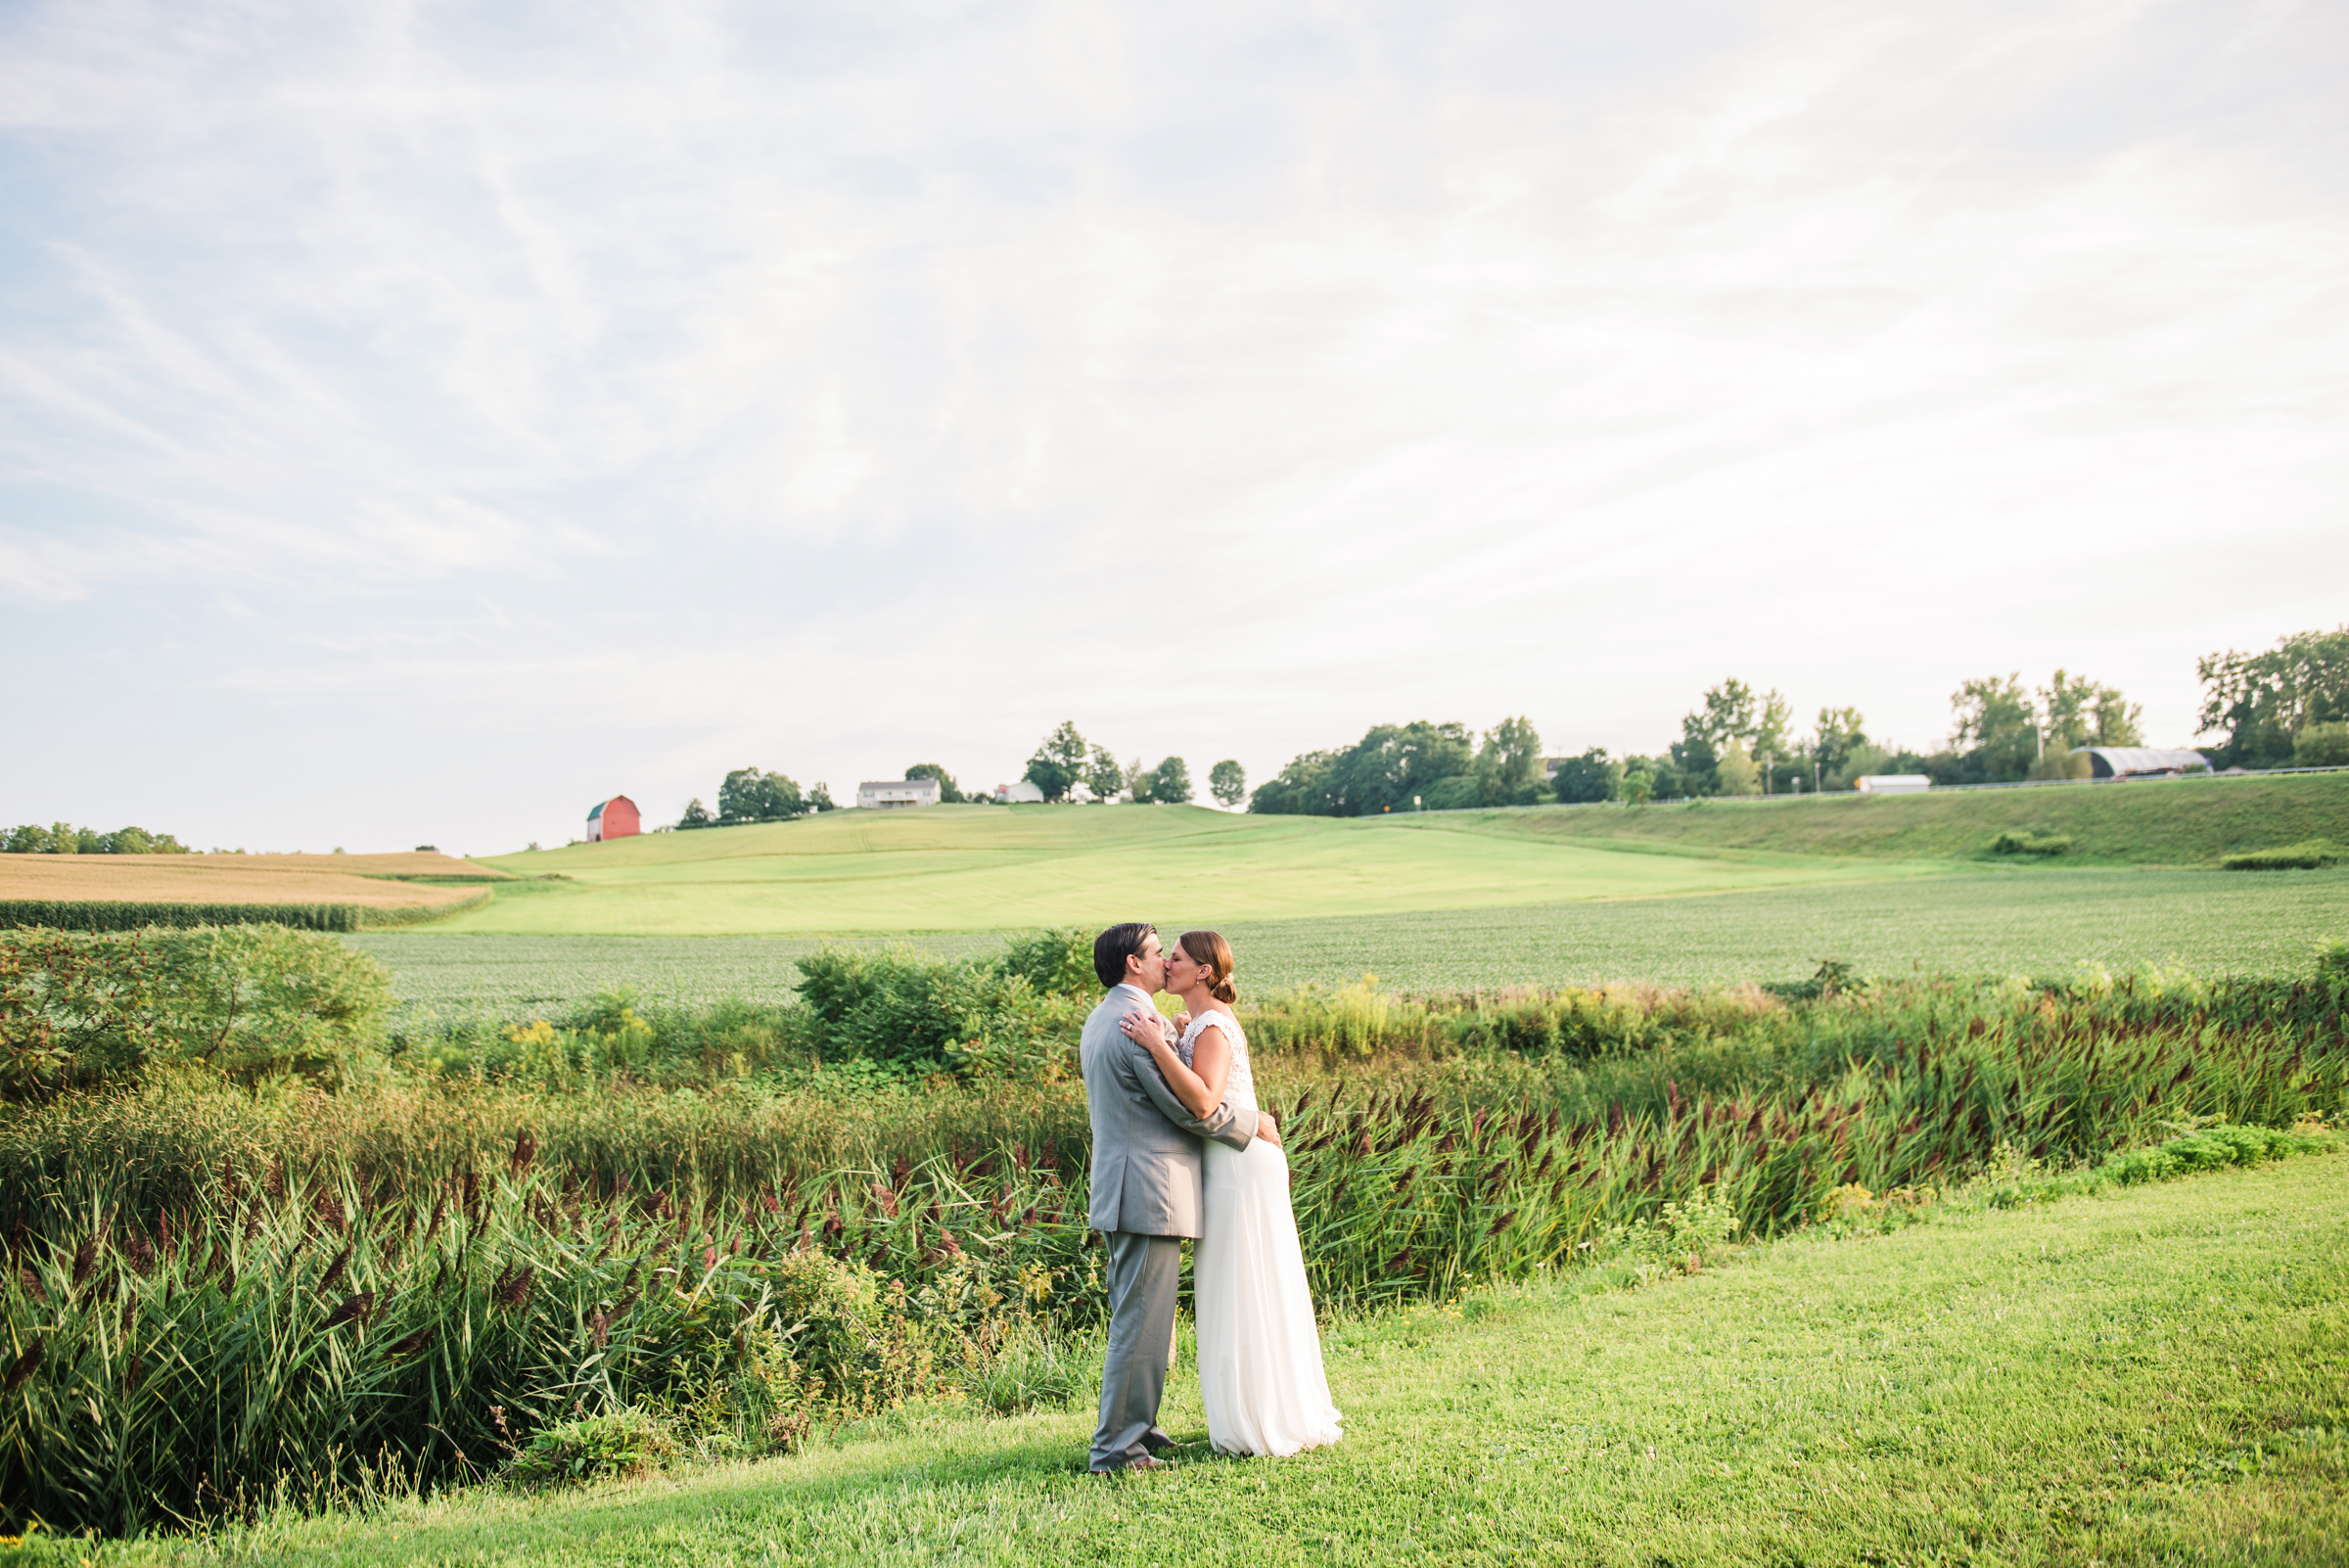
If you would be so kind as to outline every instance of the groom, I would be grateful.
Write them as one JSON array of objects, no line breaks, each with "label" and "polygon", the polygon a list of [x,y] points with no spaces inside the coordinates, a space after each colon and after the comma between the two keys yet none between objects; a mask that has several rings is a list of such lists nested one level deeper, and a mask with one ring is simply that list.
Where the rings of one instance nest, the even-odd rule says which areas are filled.
[{"label": "groom", "polygon": [[1121,1032],[1120,1020],[1139,1010],[1157,1016],[1153,996],[1164,985],[1166,963],[1154,927],[1137,922],[1114,926],[1096,938],[1095,973],[1108,992],[1083,1026],[1080,1050],[1092,1130],[1088,1224],[1106,1235],[1111,1320],[1098,1424],[1088,1462],[1093,1473],[1162,1468],[1155,1452],[1174,1445],[1155,1423],[1171,1357],[1182,1238],[1202,1236],[1203,1136],[1243,1150],[1254,1136],[1278,1146],[1277,1130],[1268,1115],[1244,1121],[1227,1101],[1205,1120],[1193,1118],[1169,1087],[1145,1049]]}]

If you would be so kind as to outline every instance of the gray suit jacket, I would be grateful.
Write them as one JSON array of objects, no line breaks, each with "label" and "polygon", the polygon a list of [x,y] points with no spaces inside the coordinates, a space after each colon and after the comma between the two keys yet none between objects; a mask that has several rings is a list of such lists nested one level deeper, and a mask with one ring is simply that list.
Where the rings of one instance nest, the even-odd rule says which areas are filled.
[{"label": "gray suit jacket", "polygon": [[1144,1047],[1125,1036],[1118,1024],[1129,1011],[1152,1008],[1149,996],[1133,986],[1114,987],[1090,1014],[1082,1033],[1081,1062],[1088,1098],[1092,1135],[1088,1224],[1096,1230],[1197,1238],[1203,1234],[1203,1137],[1212,1137],[1236,1149],[1245,1149],[1257,1130],[1254,1112],[1235,1111],[1228,1099],[1205,1120],[1194,1118],[1168,1085]]}]

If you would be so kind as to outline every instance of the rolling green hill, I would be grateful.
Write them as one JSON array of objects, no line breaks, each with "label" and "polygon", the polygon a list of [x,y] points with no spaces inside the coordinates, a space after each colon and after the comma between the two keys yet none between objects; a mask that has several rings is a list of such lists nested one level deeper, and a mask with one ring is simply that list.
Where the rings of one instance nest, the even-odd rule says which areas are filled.
[{"label": "rolling green hill", "polygon": [[1594,806],[1496,813],[1496,828],[1545,841],[1656,845],[1695,853],[1743,850],[1851,857],[1981,858],[2002,831],[2031,832],[2071,838],[2067,863],[2209,866],[2225,854],[2323,839],[2349,842],[2349,772],[2276,776],[2257,775],[1970,791],[1866,798],[1849,794],[1659,805],[1639,808]]},{"label": "rolling green hill", "polygon": [[2000,832],[2022,831],[2071,840],[2058,867],[2208,867],[2227,853],[2325,838],[2349,842],[2349,773],[1858,798],[1853,796],[1416,814],[1359,819],[1238,815],[1190,807],[944,807],[905,812],[840,812],[785,823],[665,834],[493,857],[484,863],[530,880],[435,929],[530,935],[810,935],[975,932],[1050,924],[1107,923],[1146,908],[1224,923],[1377,916],[1916,879],[1983,866]]},{"label": "rolling green hill", "polygon": [[1195,807],[934,807],[901,813],[841,812],[793,822],[658,835],[490,858],[484,863],[527,877],[557,873],[571,881],[531,883],[435,929],[531,934],[718,935],[978,931],[1061,923],[1105,923],[1174,904],[1219,921],[1289,919],[1676,895],[1920,876],[1942,868],[1925,862],[1580,844],[1524,832],[1517,818],[1540,813],[1472,813],[1351,819],[1235,815]]}]

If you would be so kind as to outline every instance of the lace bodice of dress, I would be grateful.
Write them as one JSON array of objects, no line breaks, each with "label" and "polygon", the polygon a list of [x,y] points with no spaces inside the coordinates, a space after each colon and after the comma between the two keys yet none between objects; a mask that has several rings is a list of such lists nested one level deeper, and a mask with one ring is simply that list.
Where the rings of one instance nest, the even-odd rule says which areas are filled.
[{"label": "lace bodice of dress", "polygon": [[1221,1027],[1226,1038],[1231,1059],[1226,1084],[1226,1100],[1236,1108],[1261,1109],[1254,1093],[1253,1081],[1244,1034],[1231,1015],[1219,1009],[1212,1009],[1195,1017],[1182,1034],[1175,1047],[1176,1054],[1186,1067],[1192,1065],[1198,1036],[1211,1024]]}]

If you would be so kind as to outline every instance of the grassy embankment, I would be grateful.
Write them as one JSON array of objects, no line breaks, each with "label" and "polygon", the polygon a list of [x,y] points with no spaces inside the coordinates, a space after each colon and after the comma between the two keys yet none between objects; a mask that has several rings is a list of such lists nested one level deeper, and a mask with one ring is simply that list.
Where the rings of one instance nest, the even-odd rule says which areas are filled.
[{"label": "grassy embankment", "polygon": [[349,910],[353,926],[376,921],[400,925],[485,900],[487,887],[510,880],[507,873],[433,852],[377,854],[251,854],[117,855],[0,854],[0,924],[112,925],[76,918],[79,905],[138,905],[151,912],[168,906],[201,905],[217,911],[239,906]]},{"label": "grassy embankment", "polygon": [[1996,858],[1990,845],[2004,831],[2070,839],[2065,864],[2212,867],[2226,854],[2319,840],[2349,842],[2349,772],[2273,777],[2242,776],[1933,793],[1876,798],[1840,795],[1662,805],[1636,809],[1598,806],[1490,814],[1490,829],[1550,842],[1652,846],[1686,853],[1757,852],[1849,857],[1896,857],[1958,861]]},{"label": "grassy embankment", "polygon": [[[485,1491],[231,1533],[211,1543],[62,1544],[28,1557],[111,1564],[181,1562],[670,1564],[1175,1561],[1233,1564],[1571,1561],[1625,1565],[1786,1562],[2341,1563],[2349,1552],[2349,1161],[2319,1157],[2019,1210],[1969,1214],[1876,1236],[1808,1232],[1698,1276],[1626,1295],[1590,1275],[1336,1326],[1324,1343],[1349,1437],[1337,1448],[1285,1460],[1220,1459],[1199,1447],[1172,1472],[1106,1483],[1080,1473],[1091,1416],[1082,1402],[1001,1420],[925,1410],[851,1429],[785,1460],[686,1469],[631,1485],[533,1498]],[[1168,1425],[1194,1444],[1205,1435],[1193,1380],[1176,1371]]]}]

